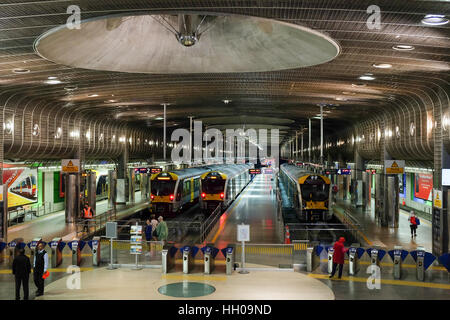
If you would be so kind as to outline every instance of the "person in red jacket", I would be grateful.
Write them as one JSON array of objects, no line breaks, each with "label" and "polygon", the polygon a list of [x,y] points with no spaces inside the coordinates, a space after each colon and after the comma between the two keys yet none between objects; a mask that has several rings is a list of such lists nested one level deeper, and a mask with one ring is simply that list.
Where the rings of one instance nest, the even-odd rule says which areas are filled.
[{"label": "person in red jacket", "polygon": [[337,265],[339,265],[339,273],[338,278],[341,279],[343,268],[345,256],[345,254],[348,249],[345,249],[344,245],[345,239],[344,237],[339,237],[341,238],[337,241],[336,241],[333,247],[334,251],[333,256],[333,264],[332,273],[329,278],[333,277],[336,271]]}]

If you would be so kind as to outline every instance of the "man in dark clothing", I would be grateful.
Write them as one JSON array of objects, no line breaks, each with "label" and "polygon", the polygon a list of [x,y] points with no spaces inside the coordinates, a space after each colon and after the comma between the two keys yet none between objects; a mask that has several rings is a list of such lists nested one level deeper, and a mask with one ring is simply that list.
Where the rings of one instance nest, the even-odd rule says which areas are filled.
[{"label": "man in dark clothing", "polygon": [[44,283],[43,274],[47,271],[48,265],[48,255],[44,249],[44,244],[40,243],[38,247],[38,249],[35,255],[33,266],[34,268],[34,281],[37,288],[36,296],[40,296],[44,294]]},{"label": "man in dark clothing", "polygon": [[336,241],[333,247],[334,252],[333,253],[333,264],[332,273],[329,278],[332,278],[336,272],[337,266],[338,264],[339,266],[339,273],[338,278],[341,279],[343,268],[345,256],[345,254],[348,249],[345,249],[344,245],[345,241],[345,237],[339,237],[341,238],[337,241]]},{"label": "man in dark clothing", "polygon": [[12,268],[12,272],[15,276],[16,289],[15,294],[16,292],[16,300],[20,300],[20,290],[21,284],[23,284],[24,300],[28,300],[29,294],[29,275],[31,271],[31,265],[29,259],[25,254],[25,249],[19,249],[19,255],[14,259]]}]

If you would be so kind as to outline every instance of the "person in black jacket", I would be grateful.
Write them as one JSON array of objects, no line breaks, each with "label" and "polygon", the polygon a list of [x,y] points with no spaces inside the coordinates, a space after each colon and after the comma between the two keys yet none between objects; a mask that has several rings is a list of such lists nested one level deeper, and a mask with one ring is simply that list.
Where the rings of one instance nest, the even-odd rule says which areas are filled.
[{"label": "person in black jacket", "polygon": [[15,294],[16,292],[16,300],[20,300],[20,290],[21,284],[23,284],[24,300],[28,300],[29,294],[29,275],[31,271],[31,266],[29,258],[25,254],[25,250],[20,248],[19,254],[13,261],[12,272],[15,276],[16,289]]},{"label": "person in black jacket", "polygon": [[43,274],[47,271],[48,265],[48,255],[44,249],[44,245],[43,243],[39,243],[37,252],[36,253],[34,259],[33,268],[34,266],[34,281],[36,286],[38,290],[36,292],[36,297],[41,296],[44,294],[44,283]]}]

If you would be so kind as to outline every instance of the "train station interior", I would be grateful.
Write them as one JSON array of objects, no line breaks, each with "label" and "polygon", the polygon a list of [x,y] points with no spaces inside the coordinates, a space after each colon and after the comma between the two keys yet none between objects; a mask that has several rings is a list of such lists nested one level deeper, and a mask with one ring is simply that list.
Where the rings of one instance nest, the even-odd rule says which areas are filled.
[{"label": "train station interior", "polygon": [[[0,0],[0,152],[0,300],[103,300],[169,300],[182,306],[191,301],[226,301],[237,306],[231,311],[224,306],[200,315],[219,319],[238,314],[269,316],[278,301],[307,300],[450,300],[450,231],[448,215],[450,204],[450,4],[449,0],[289,0],[206,1],[102,0]],[[171,310],[174,316],[191,312],[187,309]]]}]

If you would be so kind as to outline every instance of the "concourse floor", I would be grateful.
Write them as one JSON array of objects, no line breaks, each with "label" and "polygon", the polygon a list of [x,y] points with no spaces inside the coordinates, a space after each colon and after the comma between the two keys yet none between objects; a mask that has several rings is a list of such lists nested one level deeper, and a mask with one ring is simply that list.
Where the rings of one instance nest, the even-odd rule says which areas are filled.
[{"label": "concourse floor", "polygon": [[250,225],[250,239],[249,243],[261,243],[265,244],[282,243],[282,236],[279,231],[281,223],[277,216],[276,185],[272,174],[261,174],[256,176],[252,182],[243,190],[241,194],[231,205],[222,216],[218,225],[210,233],[207,242],[214,243],[216,247],[221,248],[226,247],[228,243],[233,243],[237,242],[237,225],[242,223]]},{"label": "concourse floor", "polygon": [[421,223],[418,227],[416,237],[411,237],[410,225],[408,221],[409,213],[400,209],[399,220],[399,228],[381,227],[375,216],[375,204],[372,198],[371,208],[366,209],[353,207],[349,201],[342,201],[338,200],[334,209],[341,211],[346,210],[354,218],[358,221],[357,229],[360,231],[359,233],[365,243],[361,243],[362,246],[367,247],[373,245],[393,249],[395,245],[401,246],[406,250],[410,251],[415,249],[419,246],[424,247],[426,251],[432,252],[432,227],[431,222],[421,218],[420,221]]},{"label": "concourse floor", "polygon": [[[30,242],[33,238],[42,237],[44,241],[48,242],[49,241],[56,237],[62,237],[64,241],[71,240],[76,236],[76,228],[74,224],[67,224],[65,221],[65,211],[63,210],[32,220],[19,225],[13,226],[8,228],[8,242],[18,238],[23,238],[26,243]],[[127,209],[136,208],[144,208],[147,201],[141,199],[141,192],[137,191],[135,194],[135,204],[117,205],[117,216],[118,218],[123,215],[129,213]],[[103,200],[96,203],[96,214],[100,214],[106,212],[108,209],[108,200]]]}]

